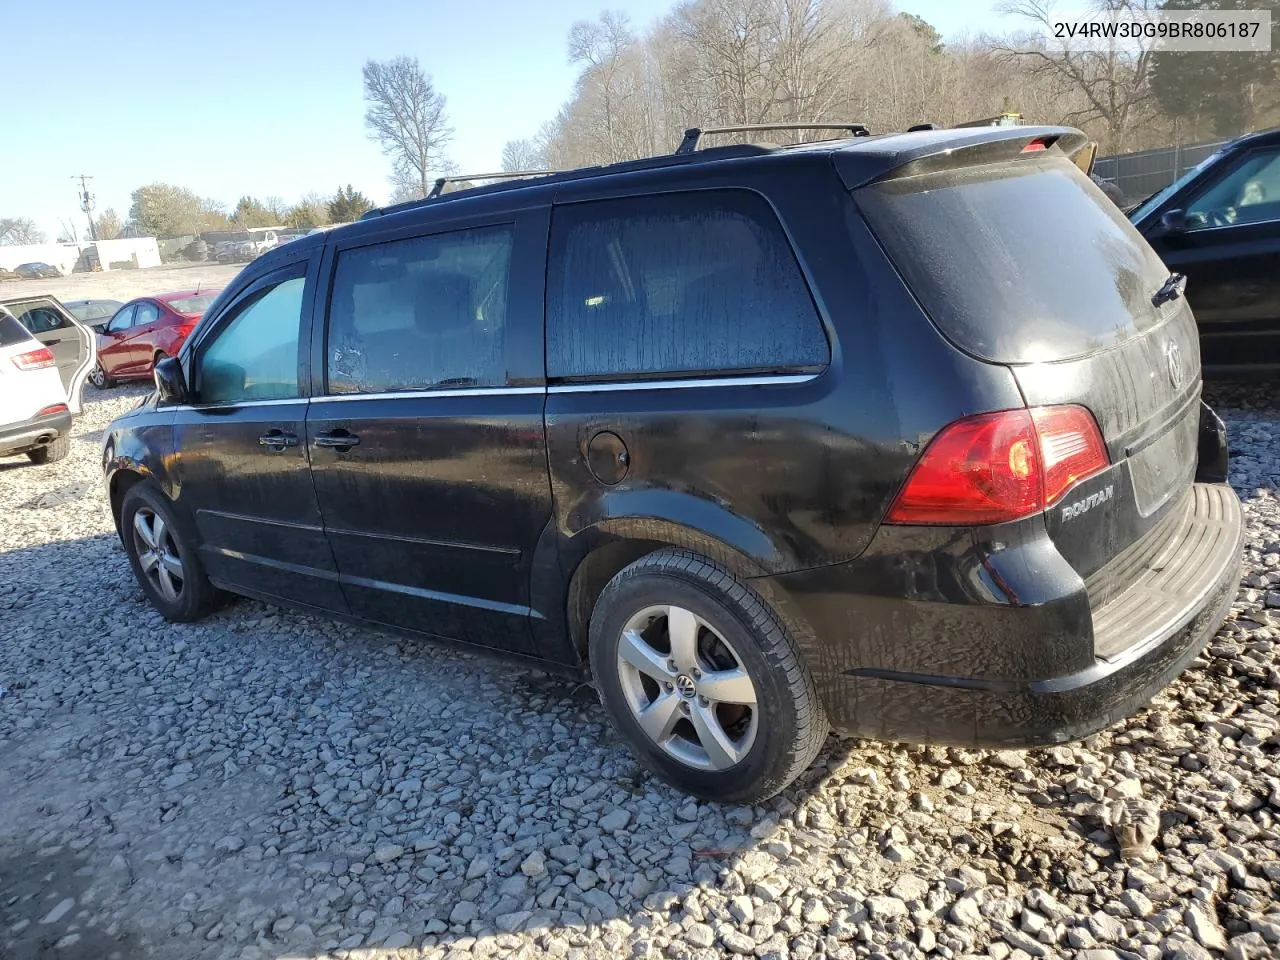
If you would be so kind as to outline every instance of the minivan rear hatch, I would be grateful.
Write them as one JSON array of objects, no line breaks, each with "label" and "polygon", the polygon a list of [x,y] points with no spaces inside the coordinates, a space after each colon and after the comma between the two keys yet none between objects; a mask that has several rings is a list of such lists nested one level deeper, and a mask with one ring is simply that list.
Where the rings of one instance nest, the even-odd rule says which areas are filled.
[{"label": "minivan rear hatch", "polygon": [[983,362],[1006,365],[1014,374],[1027,405],[1080,404],[1094,415],[1115,468],[1067,493],[1045,518],[1055,543],[1081,576],[1086,578],[1147,532],[1187,494],[1195,473],[1200,409],[1200,362],[1196,325],[1184,297],[1152,300],[1169,278],[1169,271],[1125,217],[1051,139],[1005,137],[999,141],[908,163],[852,191],[855,201],[891,262],[940,332],[958,348]]}]

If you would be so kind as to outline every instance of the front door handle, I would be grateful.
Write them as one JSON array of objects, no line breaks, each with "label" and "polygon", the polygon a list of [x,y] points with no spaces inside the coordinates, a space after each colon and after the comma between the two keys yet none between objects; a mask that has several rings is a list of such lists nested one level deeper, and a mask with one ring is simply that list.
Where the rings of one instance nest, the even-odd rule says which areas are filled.
[{"label": "front door handle", "polygon": [[331,433],[319,434],[314,437],[314,444],[319,447],[334,448],[343,451],[359,444],[360,440],[358,436],[349,433],[343,430],[337,430]]},{"label": "front door handle", "polygon": [[296,447],[299,443],[298,436],[277,430],[273,430],[258,438],[259,445],[275,450],[282,450],[288,447]]}]

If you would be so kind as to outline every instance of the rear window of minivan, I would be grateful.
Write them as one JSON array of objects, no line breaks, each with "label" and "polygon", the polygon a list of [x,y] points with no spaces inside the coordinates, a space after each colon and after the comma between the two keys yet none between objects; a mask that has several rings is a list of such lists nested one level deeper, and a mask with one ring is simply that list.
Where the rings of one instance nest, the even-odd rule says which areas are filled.
[{"label": "rear window of minivan", "polygon": [[1155,253],[1119,210],[1075,165],[1065,158],[1019,159],[884,181],[858,190],[854,195],[871,228],[911,290],[937,326],[957,346],[980,359],[1002,363],[1041,362],[1070,359],[1122,342],[1159,323],[1160,315],[1149,300],[1169,274]]}]

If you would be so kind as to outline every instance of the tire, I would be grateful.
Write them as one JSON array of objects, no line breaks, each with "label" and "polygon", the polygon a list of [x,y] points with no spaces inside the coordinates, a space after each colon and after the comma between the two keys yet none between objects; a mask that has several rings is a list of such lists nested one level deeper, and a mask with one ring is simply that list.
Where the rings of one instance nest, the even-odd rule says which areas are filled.
[{"label": "tire", "polygon": [[103,390],[109,389],[115,385],[114,379],[106,374],[99,361],[95,363],[95,367],[90,373],[89,378],[89,382],[98,389]]},{"label": "tire", "polygon": [[[778,616],[751,588],[717,564],[687,551],[662,550],[639,559],[618,573],[601,592],[590,622],[589,651],[592,673],[605,710],[642,766],[682,791],[716,802],[743,803],[767,799],[785,788],[810,765],[824,743],[829,727],[812,678]],[[685,642],[672,643],[673,632]]]},{"label": "tire", "polygon": [[72,439],[68,436],[61,436],[50,443],[27,452],[27,456],[32,463],[41,465],[59,461],[64,459],[69,455]]},{"label": "tire", "polygon": [[121,507],[121,525],[122,537],[135,577],[155,609],[167,620],[175,622],[190,622],[201,618],[212,609],[220,598],[220,592],[208,581],[192,539],[177,520],[170,501],[154,487],[144,482],[134,485],[126,494]]}]

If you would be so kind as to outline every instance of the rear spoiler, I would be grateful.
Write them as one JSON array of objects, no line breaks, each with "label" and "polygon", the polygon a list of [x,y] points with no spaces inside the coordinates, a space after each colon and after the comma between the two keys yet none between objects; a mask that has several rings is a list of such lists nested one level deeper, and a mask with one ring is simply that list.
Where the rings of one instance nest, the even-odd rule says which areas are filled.
[{"label": "rear spoiler", "polygon": [[1098,146],[1077,129],[1065,127],[1028,126],[1024,127],[951,129],[924,131],[903,139],[905,145],[895,152],[864,150],[852,147],[834,153],[835,165],[847,189],[852,190],[873,182],[910,177],[952,169],[1006,161],[1023,156],[1044,156],[1047,151],[1068,158],[1088,175]]}]

